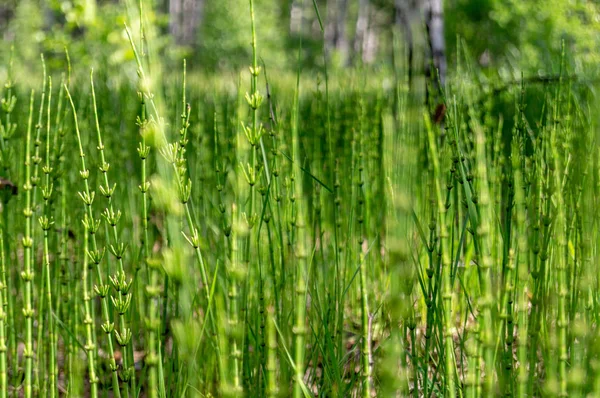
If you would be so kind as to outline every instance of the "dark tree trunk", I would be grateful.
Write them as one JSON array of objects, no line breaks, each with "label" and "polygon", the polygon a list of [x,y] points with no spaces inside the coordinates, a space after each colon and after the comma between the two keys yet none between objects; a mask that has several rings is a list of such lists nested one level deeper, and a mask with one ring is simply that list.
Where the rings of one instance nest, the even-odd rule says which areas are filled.
[{"label": "dark tree trunk", "polygon": [[13,16],[14,12],[14,5],[9,2],[0,2],[0,31],[1,31],[5,32],[7,27],[8,27],[9,23]]}]

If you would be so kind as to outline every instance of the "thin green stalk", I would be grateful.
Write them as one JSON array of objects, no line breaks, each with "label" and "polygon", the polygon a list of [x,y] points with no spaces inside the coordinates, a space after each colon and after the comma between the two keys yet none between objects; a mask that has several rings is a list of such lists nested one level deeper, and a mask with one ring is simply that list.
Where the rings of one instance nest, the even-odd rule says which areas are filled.
[{"label": "thin green stalk", "polygon": [[[296,276],[295,283],[295,325],[293,329],[294,343],[294,398],[299,398],[303,396],[303,391],[305,367],[306,318],[307,273],[307,256],[304,211],[304,201],[301,177],[298,128],[299,110],[300,69],[298,65],[292,117],[292,168],[290,177],[292,210],[291,223],[295,233],[292,238],[293,250],[293,255],[296,267],[295,272]],[[302,46],[300,45],[298,55],[300,57]]]},{"label": "thin green stalk", "polygon": [[484,394],[495,394],[495,386],[494,339],[494,328],[492,312],[492,308],[494,301],[494,296],[492,288],[492,271],[493,261],[490,242],[491,224],[493,219],[487,173],[485,137],[481,126],[477,122],[474,126],[475,134],[475,152],[476,167],[479,184],[479,193],[477,200],[480,216],[478,222],[475,240],[479,244],[481,256],[478,264],[481,277],[481,296],[480,305],[481,313],[479,321],[482,326],[479,331],[481,340],[485,367],[485,375]]},{"label": "thin green stalk", "polygon": [[[47,83],[46,76],[46,67],[43,54],[40,54],[43,73],[41,100],[38,115],[38,120],[35,126],[35,136],[33,140],[34,149],[34,153],[31,158],[33,165],[33,174],[30,179],[32,187],[31,200],[32,218],[37,208],[37,188],[40,181],[39,174],[39,165],[42,160],[40,156],[41,134]],[[38,328],[37,352],[34,356],[34,366],[36,389],[38,394],[43,393],[40,387],[40,382],[42,378],[39,372],[39,361],[44,358],[42,352],[44,346],[41,342],[43,328]],[[44,298],[45,283],[40,284],[38,297],[40,297],[39,308],[37,323],[42,325],[44,312]],[[32,248],[31,254],[32,258],[30,263],[35,264],[34,251]],[[45,270],[44,268],[42,279],[43,281],[45,274]],[[35,235],[31,235],[33,239]],[[36,243],[32,240],[32,244]]]},{"label": "thin green stalk", "polygon": [[54,311],[52,299],[52,282],[49,243],[49,231],[54,222],[51,213],[51,208],[50,201],[53,196],[53,185],[51,181],[51,174],[53,171],[50,161],[51,153],[50,149],[51,135],[51,114],[52,82],[51,77],[48,77],[48,99],[46,121],[46,133],[45,164],[42,169],[45,177],[44,181],[44,185],[41,191],[44,202],[43,216],[39,219],[44,233],[44,255],[45,269],[44,271],[46,278],[42,283],[45,284],[46,299],[46,303],[48,307],[48,343],[49,348],[48,352],[49,362],[48,366],[49,390],[48,396],[53,397],[57,396],[56,353],[54,319],[53,315]]},{"label": "thin green stalk", "polygon": [[135,369],[129,367],[129,359],[133,357],[133,350],[132,331],[126,324],[132,298],[131,288],[133,284],[133,279],[127,280],[124,264],[125,244],[120,239],[117,225],[121,218],[121,210],[114,211],[113,202],[113,196],[116,189],[116,183],[111,186],[108,177],[108,173],[110,166],[106,159],[98,115],[93,75],[93,69],[90,73],[90,79],[93,109],[96,132],[101,165],[99,170],[102,172],[104,185],[99,186],[100,191],[108,202],[108,206],[102,214],[106,221],[112,228],[112,242],[109,247],[112,254],[116,257],[119,267],[118,272],[113,276],[109,278],[113,286],[118,292],[118,298],[111,297],[112,303],[119,313],[120,327],[115,333],[115,338],[123,350],[123,367],[122,378],[128,385],[132,395],[135,395],[136,385]]},{"label": "thin green stalk", "polygon": [[[186,175],[189,165],[185,154],[188,141],[187,137],[190,124],[191,107],[186,101],[186,63],[184,60],[184,65],[182,95],[182,105],[183,105],[181,117],[182,121],[182,126],[180,130],[180,139],[177,145],[169,145],[162,152],[165,157],[172,165],[177,179],[180,199],[185,211],[185,216],[190,232],[190,236],[184,234],[185,238],[193,249],[200,269],[207,305],[210,305],[210,298],[208,273],[200,245],[199,229],[192,215],[191,206],[190,202],[192,189],[192,180]],[[208,309],[211,326],[216,342],[214,346],[216,350],[218,360],[220,361],[218,335],[216,328],[213,311]],[[219,366],[223,366],[220,362]]]},{"label": "thin green stalk", "polygon": [[[567,264],[569,256],[567,244],[567,225],[565,213],[565,204],[561,180],[565,171],[561,162],[562,157],[558,151],[558,141],[556,129],[552,129],[551,144],[552,156],[554,163],[554,173],[555,183],[557,188],[555,192],[557,203],[556,207],[557,211],[555,226],[558,255],[556,255],[556,278],[558,290],[558,307],[557,311],[558,347],[559,373],[559,396],[564,397],[568,397],[567,382],[567,364],[569,357],[567,350],[567,330],[566,299],[568,292],[566,277]],[[556,113],[554,117],[559,117]]]},{"label": "thin green stalk", "polygon": [[442,263],[441,274],[442,280],[443,318],[444,322],[443,329],[444,341],[443,345],[445,362],[445,386],[444,395],[452,398],[456,397],[455,382],[454,342],[453,337],[454,329],[453,325],[452,304],[451,270],[450,243],[449,235],[447,229],[446,213],[448,208],[443,200],[440,180],[442,179],[440,163],[436,145],[436,141],[430,121],[429,115],[425,115],[425,123],[428,134],[429,143],[429,147],[433,164],[436,198],[436,204],[438,209],[440,230],[440,250],[442,258]]},{"label": "thin green stalk", "polygon": [[36,198],[37,188],[40,182],[39,173],[39,165],[43,159],[40,156],[41,137],[41,133],[43,126],[43,118],[47,84],[46,73],[46,67],[43,54],[41,54],[41,60],[43,71],[43,81],[41,98],[39,111],[37,124],[35,126],[34,150],[32,161],[34,165],[32,180],[33,190],[32,194],[33,202],[32,208],[36,209]]},{"label": "thin green stalk", "polygon": [[277,377],[277,339],[275,329],[274,308],[270,306],[267,310],[267,323],[266,327],[267,341],[267,358],[266,371],[267,387],[266,392],[268,397],[274,398],[278,396]]},{"label": "thin green stalk", "polygon": [[82,264],[82,275],[81,277],[83,289],[83,300],[84,316],[83,323],[85,326],[85,337],[86,339],[84,348],[87,356],[90,388],[90,397],[98,397],[98,384],[99,380],[96,371],[95,347],[93,339],[92,329],[93,319],[91,313],[91,292],[88,287],[88,272],[89,266],[88,262],[89,240],[89,232],[86,226],[84,226],[84,249],[85,255]]},{"label": "thin green stalk", "polygon": [[[13,66],[14,46],[11,45],[10,55],[8,69],[8,78],[5,84],[5,95],[1,101],[1,108],[5,113],[5,118],[4,125],[0,125],[0,144],[1,166],[3,169],[3,177],[8,179],[12,177],[10,155],[10,148],[8,144],[16,130],[17,124],[13,122],[11,116],[15,108],[17,102],[17,98],[13,93],[14,84],[13,77]],[[8,346],[6,351],[10,353],[11,359],[9,369],[18,369],[17,343],[16,339],[14,298],[12,294],[9,294],[14,286],[11,269],[6,267],[2,271],[2,279],[3,289],[0,289],[0,293],[4,294],[3,301],[3,311],[6,317],[5,328],[4,333],[8,340]],[[8,261],[10,261],[10,243],[8,237],[8,198],[2,201],[2,220],[5,236],[4,243],[2,249],[5,256],[8,256]],[[13,372],[13,385],[17,386],[17,372]],[[2,388],[7,392],[8,386],[6,385]],[[7,276],[7,268],[9,272]]]},{"label": "thin green stalk", "polygon": [[148,393],[150,398],[165,397],[164,383],[160,383],[159,389],[159,374],[162,374],[162,362],[160,354],[157,348],[161,321],[159,316],[160,312],[160,308],[159,303],[162,287],[159,283],[160,272],[157,265],[150,261],[148,222],[149,216],[148,209],[148,191],[150,187],[150,183],[147,178],[147,159],[151,149],[146,142],[146,133],[148,126],[148,122],[146,118],[146,107],[144,94],[140,92],[141,115],[138,119],[137,123],[140,130],[141,140],[138,149],[138,154],[141,160],[141,182],[139,189],[142,195],[142,225],[143,233],[142,237],[143,255],[143,260],[146,265],[150,280],[146,288],[146,293],[148,297],[147,324],[148,353],[145,358],[145,362],[148,367],[148,373],[149,389]]},{"label": "thin green stalk", "polygon": [[[4,241],[4,235],[5,225],[3,221],[0,227],[0,272],[2,275],[0,290],[0,398],[6,398],[8,394],[7,359],[6,325],[7,317],[5,301],[6,293],[6,279],[5,275],[6,271],[6,261]],[[7,211],[4,207],[1,211]]]},{"label": "thin green stalk", "polygon": [[515,284],[517,289],[522,289],[517,293],[518,317],[518,338],[517,355],[520,365],[518,371],[517,396],[523,398],[527,396],[527,383],[528,373],[527,369],[528,315],[528,299],[525,290],[529,274],[528,269],[528,260],[529,256],[527,232],[525,228],[526,216],[526,195],[520,163],[521,161],[518,145],[515,143],[512,150],[512,164],[514,172],[515,200],[516,210],[517,246],[518,250],[517,255],[517,280]]},{"label": "thin green stalk", "polygon": [[[250,94],[246,93],[245,99],[249,105],[252,119],[250,127],[243,125],[244,131],[250,145],[250,162],[245,169],[242,165],[242,169],[249,187],[248,202],[248,207],[245,209],[248,227],[248,233],[246,234],[244,246],[244,262],[246,270],[250,273],[251,267],[250,263],[252,254],[253,234],[258,218],[256,211],[258,207],[256,196],[256,184],[260,182],[261,170],[257,164],[257,146],[262,145],[263,126],[258,121],[258,110],[261,105],[263,98],[257,88],[257,81],[260,74],[260,68],[257,61],[257,45],[255,23],[254,3],[253,0],[249,0],[249,5],[251,28],[252,64],[250,68],[251,86]],[[262,275],[259,268],[259,294],[261,294],[263,284]],[[265,357],[260,344],[256,344],[261,352],[259,356]],[[258,241],[259,237],[257,232],[256,238]],[[257,340],[261,337],[257,335]],[[264,366],[263,362],[260,367]]]},{"label": "thin green stalk", "polygon": [[363,245],[365,244],[365,211],[364,172],[362,131],[360,131],[358,141],[358,174],[356,190],[357,190],[357,201],[358,243],[357,250],[359,254],[358,259],[358,267],[360,267],[359,288],[361,307],[361,326],[362,336],[361,340],[362,374],[362,396],[365,398],[371,398],[372,374],[372,367],[371,360],[372,356],[371,347],[371,333],[367,281],[366,249]]},{"label": "thin green stalk", "polygon": [[230,337],[230,346],[231,344],[230,355],[234,361],[231,370],[232,386],[226,386],[226,392],[230,393],[229,388],[232,388],[231,392],[234,396],[243,394],[243,389],[240,378],[242,353],[239,344],[240,336],[238,336],[241,327],[239,317],[239,292],[238,285],[242,276],[239,258],[238,239],[238,233],[240,222],[239,210],[233,204],[232,213],[232,217],[235,223],[232,229],[231,235],[230,258],[231,259],[230,270],[231,279],[229,282],[229,289],[228,293],[230,301],[229,320],[229,327],[227,331]]},{"label": "thin green stalk", "polygon": [[32,285],[34,276],[32,265],[33,246],[32,223],[31,219],[33,215],[32,202],[32,183],[31,179],[32,175],[31,165],[32,161],[31,150],[32,139],[31,135],[34,97],[34,92],[32,89],[30,99],[29,114],[27,131],[25,157],[25,181],[24,189],[26,194],[25,205],[23,212],[25,219],[25,232],[22,242],[24,249],[24,269],[21,275],[24,283],[24,305],[23,312],[26,324],[24,358],[25,356],[25,374],[24,393],[26,398],[31,398],[33,394],[32,384],[33,368],[33,316],[34,314]]},{"label": "thin green stalk", "polygon": [[8,72],[8,79],[4,86],[6,90],[5,95],[1,102],[1,107],[5,114],[5,122],[0,135],[0,152],[2,156],[2,161],[3,173],[7,179],[11,176],[8,141],[14,134],[16,130],[17,124],[12,122],[12,118],[11,117],[17,103],[17,99],[13,92],[14,85],[13,76],[13,66],[14,46],[11,45]]},{"label": "thin green stalk", "polygon": [[[152,89],[152,82],[146,74],[141,59],[134,42],[129,28],[125,26],[126,32],[133,51],[138,69],[137,70],[140,80],[140,92],[148,102],[153,113],[154,120],[153,129],[156,134],[154,137],[157,143],[157,146],[165,148],[166,137],[164,129],[165,123],[159,112]],[[166,220],[163,234],[167,239],[169,243],[169,249],[178,251],[183,249],[181,244],[179,225],[176,215],[169,209],[165,209]],[[163,306],[162,330],[165,330],[167,322],[166,318],[166,314],[168,306],[168,282],[169,278],[165,276],[165,282],[163,292],[164,301]],[[164,163],[157,162],[158,181],[171,181],[172,175]],[[164,390],[163,381],[164,379],[160,373],[162,368],[159,366],[159,391]],[[164,345],[159,339],[159,356],[163,356],[162,352]],[[168,192],[169,195],[177,193],[174,192]]]},{"label": "thin green stalk", "polygon": [[109,354],[109,358],[112,375],[113,393],[116,398],[121,398],[118,373],[118,369],[115,358],[112,335],[114,331],[114,323],[112,323],[109,314],[108,295],[110,287],[103,282],[103,278],[100,266],[101,261],[104,256],[104,250],[100,251],[96,241],[96,233],[100,225],[100,220],[96,220],[93,213],[92,204],[95,196],[95,192],[91,191],[88,180],[89,176],[89,171],[86,167],[85,157],[74,103],[67,85],[64,85],[65,92],[70,103],[73,114],[75,130],[79,149],[79,154],[81,161],[81,168],[80,175],[84,182],[84,191],[79,193],[85,208],[85,215],[84,222],[91,236],[91,249],[87,254],[92,257],[95,264],[97,280],[98,282],[94,288],[101,300],[103,320],[102,328],[107,337]]},{"label": "thin green stalk", "polygon": [[[37,189],[40,182],[39,174],[39,165],[42,160],[40,156],[41,136],[42,124],[44,112],[44,107],[46,95],[47,80],[46,79],[46,67],[43,54],[40,54],[43,72],[43,81],[41,98],[38,116],[38,120],[35,126],[34,153],[32,160],[34,166],[33,173],[31,180],[33,188],[32,191],[32,209],[37,209]],[[39,363],[44,357],[44,351],[45,346],[42,342],[43,328],[38,328],[37,348],[37,352],[35,356],[34,370],[35,374],[36,388],[38,394],[44,393],[41,388],[40,383],[42,378],[39,372],[40,368]],[[37,322],[40,326],[43,322],[43,317],[45,313],[44,308],[45,303],[43,299],[46,287],[44,283],[40,283],[38,297],[40,297],[38,316]],[[42,280],[45,280],[45,275],[46,269],[44,269],[42,275]],[[35,259],[32,258],[32,263],[35,263]]]}]

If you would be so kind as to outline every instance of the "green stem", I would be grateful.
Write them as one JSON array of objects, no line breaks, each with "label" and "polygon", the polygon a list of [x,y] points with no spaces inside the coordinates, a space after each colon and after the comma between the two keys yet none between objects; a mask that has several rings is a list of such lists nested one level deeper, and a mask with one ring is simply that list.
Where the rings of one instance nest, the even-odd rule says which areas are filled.
[{"label": "green stem", "polygon": [[32,228],[32,219],[33,211],[32,207],[31,156],[31,143],[32,139],[31,134],[34,97],[34,92],[32,89],[30,98],[29,117],[28,121],[25,156],[25,184],[24,189],[26,194],[26,198],[24,212],[26,224],[25,227],[25,234],[22,242],[24,247],[24,270],[21,276],[24,282],[24,306],[23,311],[26,321],[26,332],[24,356],[25,358],[25,388],[24,392],[26,398],[31,398],[33,394],[32,387],[33,359],[33,317],[34,313],[32,291],[32,282],[34,276],[32,266],[33,243]]},{"label": "green stem", "polygon": [[99,224],[94,217],[92,207],[92,202],[95,195],[90,189],[88,180],[89,176],[89,171],[86,167],[85,157],[74,103],[67,85],[63,85],[72,109],[77,140],[79,148],[79,154],[81,161],[81,169],[80,174],[84,181],[84,191],[79,193],[84,201],[86,221],[91,236],[92,248],[91,253],[93,253],[98,283],[95,287],[97,293],[101,299],[102,310],[104,322],[102,328],[107,337],[108,345],[110,366],[112,374],[113,392],[116,398],[121,398],[118,373],[118,368],[116,363],[112,335],[114,331],[114,324],[110,321],[108,296],[109,285],[104,285],[100,264],[104,252],[99,252],[96,238],[96,234]]}]

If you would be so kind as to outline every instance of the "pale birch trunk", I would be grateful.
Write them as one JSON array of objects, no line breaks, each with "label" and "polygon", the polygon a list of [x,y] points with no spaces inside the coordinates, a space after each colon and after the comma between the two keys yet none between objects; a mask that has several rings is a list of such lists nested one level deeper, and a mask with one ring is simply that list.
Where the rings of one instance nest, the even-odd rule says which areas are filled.
[{"label": "pale birch trunk", "polygon": [[328,2],[328,16],[329,22],[326,33],[328,45],[328,49],[336,51],[342,65],[346,65],[348,61],[348,53],[349,47],[346,29],[347,8],[348,0],[332,0]]},{"label": "pale birch trunk", "polygon": [[202,19],[204,4],[204,0],[169,0],[169,32],[178,45],[194,45],[197,39],[197,35]]},{"label": "pale birch trunk", "polygon": [[[440,91],[445,84],[447,67],[446,63],[443,14],[443,4],[442,0],[427,0],[425,11],[425,20],[429,45],[429,58],[426,67],[426,72],[434,81],[434,86]],[[431,64],[436,69],[434,74],[431,70]]]},{"label": "pale birch trunk", "polygon": [[364,50],[367,38],[368,31],[369,25],[369,0],[359,0],[359,4],[358,15],[356,25],[356,29],[354,41],[354,51],[355,57],[360,57],[361,61],[364,61]]},{"label": "pale birch trunk", "polygon": [[402,32],[404,43],[403,47],[406,53],[406,58],[408,74],[408,84],[411,89],[414,75],[413,65],[414,53],[414,42],[411,24],[411,6],[407,0],[395,0],[394,6],[395,10],[395,23],[397,32]]}]

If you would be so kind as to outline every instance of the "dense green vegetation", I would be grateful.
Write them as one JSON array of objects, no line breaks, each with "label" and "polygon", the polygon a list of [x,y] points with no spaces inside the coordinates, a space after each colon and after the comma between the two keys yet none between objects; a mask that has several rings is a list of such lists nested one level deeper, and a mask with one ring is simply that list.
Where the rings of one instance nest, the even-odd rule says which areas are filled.
[{"label": "dense green vegetation", "polygon": [[[446,3],[449,70],[444,86],[437,91],[436,76],[426,79],[408,61],[406,33],[395,27],[371,63],[353,59],[353,68],[341,68],[338,55],[327,47],[328,2],[250,2],[229,8],[207,1],[204,11],[216,24],[202,26],[199,55],[161,35],[161,6],[144,3],[53,2],[43,3],[55,17],[44,23],[29,0],[15,7],[6,32],[31,38],[0,46],[2,88],[0,119],[0,396],[96,397],[311,396],[519,397],[600,395],[599,336],[600,282],[597,253],[599,180],[595,78],[593,66],[598,53],[592,40],[597,6],[560,4],[553,13],[530,2],[510,2],[511,12],[498,1]],[[296,34],[268,37],[286,3],[294,3],[306,13]],[[37,32],[60,32],[51,39],[32,40]],[[391,2],[373,2],[375,11],[393,9]],[[498,34],[487,39],[478,32],[485,27]],[[212,31],[232,31],[221,39]],[[424,40],[415,35],[415,49]]]}]

